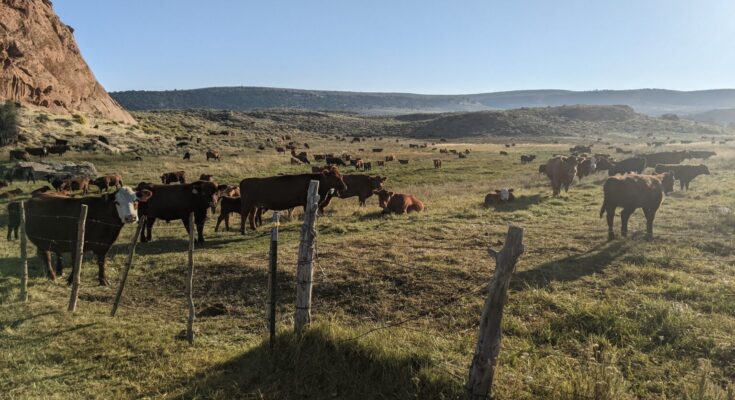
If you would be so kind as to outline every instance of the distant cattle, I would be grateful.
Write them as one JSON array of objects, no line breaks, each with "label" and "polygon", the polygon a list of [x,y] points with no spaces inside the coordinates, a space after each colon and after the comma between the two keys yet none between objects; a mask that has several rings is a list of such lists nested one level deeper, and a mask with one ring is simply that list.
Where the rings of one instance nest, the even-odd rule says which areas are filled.
[{"label": "distant cattle", "polygon": [[577,169],[577,176],[580,182],[581,182],[583,178],[590,175],[595,172],[596,172],[597,168],[597,159],[593,156],[591,157],[585,157],[580,160]]},{"label": "distant cattle", "polygon": [[500,151],[499,154],[501,155],[505,155],[505,156],[509,155],[509,153],[505,151]]},{"label": "distant cattle", "polygon": [[275,147],[275,150],[279,153],[285,153],[286,149],[283,147],[282,147],[278,146],[280,147]]},{"label": "distant cattle", "polygon": [[647,222],[647,237],[653,240],[653,224],[656,213],[663,201],[665,193],[673,192],[674,179],[672,173],[666,173],[661,175],[645,175],[633,174],[611,177],[607,179],[604,185],[604,200],[600,212],[600,219],[607,213],[608,235],[608,240],[614,240],[613,225],[616,207],[622,207],[621,218],[622,223],[621,230],[621,236],[627,236],[629,216],[638,208],[642,208]]},{"label": "distant cattle", "polygon": [[569,149],[570,153],[591,153],[592,151],[592,145],[587,146],[583,145],[575,145],[575,146]]},{"label": "distant cattle", "polygon": [[338,157],[326,157],[326,163],[329,165],[333,165],[346,166],[345,162],[340,158]]},{"label": "distant cattle", "polygon": [[168,184],[178,182],[182,184],[186,184],[186,176],[185,171],[174,171],[172,172],[166,172],[160,176],[161,182],[164,184]]},{"label": "distant cattle", "polygon": [[55,146],[50,146],[47,151],[51,154],[56,154],[60,156],[61,156],[65,153],[70,150],[70,146],[66,145],[53,145]]},{"label": "distant cattle", "polygon": [[404,165],[409,163],[409,160],[407,159],[398,159],[398,161],[400,164],[404,164]]},{"label": "distant cattle", "polygon": [[215,159],[213,160],[220,161],[221,159],[221,155],[219,151],[217,150],[211,150],[211,149],[206,152],[206,160],[208,161],[211,159]]},{"label": "distant cattle", "polygon": [[37,248],[37,254],[48,271],[48,275],[52,280],[57,277],[51,265],[50,251],[56,253],[58,261],[56,271],[61,275],[62,269],[60,253],[75,253],[77,244],[77,223],[81,204],[88,205],[88,210],[85,231],[84,250],[93,252],[97,256],[98,270],[98,280],[100,285],[108,285],[105,269],[105,258],[113,244],[117,239],[124,224],[137,222],[135,203],[139,200],[150,199],[151,192],[147,191],[135,192],[127,186],[111,194],[107,194],[100,197],[87,197],[75,198],[46,194],[42,194],[27,200],[25,205],[26,231],[28,238]]},{"label": "distant cattle", "polygon": [[547,162],[545,171],[551,183],[554,196],[559,194],[563,186],[565,192],[567,192],[577,172],[578,160],[575,156],[555,156]]},{"label": "distant cattle", "polygon": [[224,220],[225,226],[225,231],[229,231],[229,215],[232,213],[236,213],[241,215],[241,199],[242,198],[238,197],[223,196],[219,198],[220,209],[220,213],[215,226],[215,232],[219,232],[218,231],[220,225]]},{"label": "distant cattle", "polygon": [[326,157],[324,154],[314,154],[313,157],[315,161],[324,161]]},{"label": "distant cattle", "polygon": [[59,190],[72,192],[81,191],[85,195],[89,192],[90,178],[83,176],[77,176],[69,179],[65,179]]},{"label": "distant cattle", "polygon": [[707,159],[709,158],[717,155],[717,153],[713,151],[691,150],[688,153],[688,158],[695,159]]},{"label": "distant cattle", "polygon": [[689,190],[689,183],[695,178],[700,175],[710,175],[710,172],[707,166],[702,164],[698,165],[688,165],[666,164],[658,164],[655,168],[655,172],[661,174],[659,173],[671,172],[673,175],[675,180],[679,180],[680,184],[680,190]]},{"label": "distant cattle", "polygon": [[439,149],[439,152],[443,154],[447,154],[450,152],[446,149],[442,148],[443,149]]},{"label": "distant cattle", "polygon": [[413,212],[422,212],[425,208],[424,203],[411,194],[402,194],[391,192],[385,190],[381,190],[377,193],[379,202],[379,206],[383,209],[383,213],[392,213],[403,214]]},{"label": "distant cattle", "polygon": [[536,155],[521,155],[520,159],[522,164],[530,163],[536,159]]},{"label": "distant cattle", "polygon": [[99,177],[89,183],[98,187],[101,193],[103,189],[106,191],[113,187],[117,189],[123,186],[122,176],[115,174],[112,174]]},{"label": "distant cattle", "polygon": [[387,155],[389,156],[385,156],[385,160],[386,162],[395,161],[396,159],[397,158],[393,155]]},{"label": "distant cattle", "polygon": [[377,160],[379,161],[375,161],[377,167],[378,166],[385,166],[385,161],[381,160]]},{"label": "distant cattle", "polygon": [[240,187],[242,202],[242,220],[240,230],[241,234],[245,234],[245,219],[248,219],[251,229],[255,230],[255,219],[258,207],[278,211],[306,205],[308,189],[311,180],[319,180],[319,195],[321,199],[325,199],[328,193],[333,189],[337,191],[343,191],[347,189],[342,176],[336,168],[331,168],[320,173],[275,176],[263,178],[245,178],[240,183]]},{"label": "distant cattle", "polygon": [[646,159],[641,157],[633,157],[621,161],[612,163],[612,167],[608,171],[608,175],[611,176],[618,174],[624,174],[632,172],[638,173],[642,173],[645,169],[647,164]]},{"label": "distant cattle", "polygon": [[27,152],[31,155],[36,156],[38,156],[42,158],[48,156],[48,148],[44,146],[42,147],[26,147],[25,150]]},{"label": "distant cattle", "polygon": [[467,154],[465,153],[460,153],[462,152],[458,153],[458,158],[463,159],[467,158]]},{"label": "distant cattle", "polygon": [[291,154],[292,158],[294,158],[305,164],[310,164],[307,153],[305,152],[301,152],[298,154],[295,153],[295,150],[291,150]]},{"label": "distant cattle", "polygon": [[484,204],[487,208],[493,205],[515,201],[515,197],[513,193],[514,189],[512,188],[504,188],[502,189],[497,189],[493,192],[487,194],[484,201]]},{"label": "distant cattle", "polygon": [[370,162],[363,162],[363,171],[371,171],[372,169],[372,163]]},{"label": "distant cattle", "polygon": [[320,209],[324,209],[329,204],[332,197],[336,196],[342,199],[354,197],[358,197],[360,207],[361,206],[365,206],[368,198],[372,196],[375,192],[383,189],[383,185],[387,178],[379,176],[371,176],[359,174],[348,174],[341,176],[347,189],[338,191],[332,195],[328,195],[320,205]]},{"label": "distant cattle", "polygon": [[442,164],[442,160],[440,159],[435,159],[434,158],[433,163],[435,169],[441,168]]},{"label": "distant cattle", "polygon": [[373,147],[372,152],[374,152],[378,153],[383,151],[383,148],[374,148]]},{"label": "distant cattle", "polygon": [[189,160],[191,159],[191,155],[189,151],[185,152],[183,156],[183,160]]},{"label": "distant cattle", "polygon": [[652,167],[658,164],[679,164],[691,156],[688,151],[672,151],[668,152],[662,152],[658,153],[642,154],[638,156],[645,158],[647,165]]},{"label": "distant cattle", "polygon": [[11,161],[15,160],[26,161],[30,161],[30,155],[27,151],[23,150],[11,150],[9,151],[10,159]]}]

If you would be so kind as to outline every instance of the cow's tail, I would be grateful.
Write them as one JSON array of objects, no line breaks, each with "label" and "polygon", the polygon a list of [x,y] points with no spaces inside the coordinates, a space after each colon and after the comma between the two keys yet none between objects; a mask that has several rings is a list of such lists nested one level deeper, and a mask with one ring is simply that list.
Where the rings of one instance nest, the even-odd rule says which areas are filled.
[{"label": "cow's tail", "polygon": [[604,214],[606,209],[606,204],[604,200],[600,210],[600,214],[599,217],[602,218]]}]

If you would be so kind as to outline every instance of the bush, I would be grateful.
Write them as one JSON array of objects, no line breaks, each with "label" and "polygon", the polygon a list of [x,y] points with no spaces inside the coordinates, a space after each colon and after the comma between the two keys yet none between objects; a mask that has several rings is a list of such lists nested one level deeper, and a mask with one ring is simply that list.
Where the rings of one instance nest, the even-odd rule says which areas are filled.
[{"label": "bush", "polygon": [[82,125],[86,125],[88,121],[87,120],[85,116],[81,114],[73,114],[74,121]]},{"label": "bush", "polygon": [[0,146],[5,146],[17,143],[19,130],[18,110],[16,104],[10,101],[6,101],[0,108]]}]

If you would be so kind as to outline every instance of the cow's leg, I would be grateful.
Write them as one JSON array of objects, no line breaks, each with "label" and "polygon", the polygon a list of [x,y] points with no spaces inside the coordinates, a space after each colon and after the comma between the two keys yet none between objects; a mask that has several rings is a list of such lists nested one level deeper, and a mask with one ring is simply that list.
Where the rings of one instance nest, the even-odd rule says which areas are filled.
[{"label": "cow's leg", "polygon": [[245,227],[246,219],[247,217],[248,219],[250,210],[252,207],[247,200],[245,196],[241,197],[241,215],[240,234],[244,235],[245,233]]},{"label": "cow's leg", "polygon": [[225,226],[225,230],[229,232],[230,231],[229,224],[229,219],[230,213],[226,213],[224,217]]},{"label": "cow's leg", "polygon": [[156,219],[151,217],[150,217],[146,219],[146,226],[144,230],[144,236],[141,242],[148,242],[152,240],[152,229]]},{"label": "cow's leg", "polygon": [[[218,232],[218,229],[222,221],[225,220],[226,214],[221,212],[219,216],[218,217],[215,227],[215,232]],[[227,232],[229,230],[227,224],[227,223],[225,224]]]},{"label": "cow's leg", "polygon": [[628,226],[628,221],[631,215],[635,210],[635,208],[624,208],[621,212],[621,234],[622,238],[627,236]]},{"label": "cow's leg", "polygon": [[195,223],[197,231],[198,236],[197,239],[197,243],[201,245],[205,243],[204,234],[204,227],[206,220],[206,215],[207,211],[205,208],[203,215],[195,215]]},{"label": "cow's leg", "polygon": [[256,222],[257,226],[263,226],[262,217],[264,213],[264,209],[262,208],[258,208],[256,212],[257,212],[256,218]]},{"label": "cow's leg", "polygon": [[19,233],[18,235],[19,229],[19,225],[17,226],[15,226],[14,231],[14,236],[16,240],[19,239]]},{"label": "cow's leg", "polygon": [[[251,207],[248,211],[247,213],[249,225],[251,230],[256,230],[256,219],[258,212],[259,212],[257,207]],[[244,233],[244,228],[241,228],[241,233]]]},{"label": "cow's leg", "polygon": [[11,226],[9,225],[8,224],[7,237],[7,241],[10,241],[11,239],[12,230],[13,230]]},{"label": "cow's leg", "polygon": [[646,238],[649,240],[653,240],[653,224],[655,217],[655,216],[657,209],[651,208],[644,208],[643,210],[646,218],[647,228],[647,233]]},{"label": "cow's leg", "polygon": [[606,216],[608,227],[608,240],[614,240],[614,232],[613,228],[615,212],[615,207],[610,207],[605,210],[606,214],[607,212]]},{"label": "cow's leg", "polygon": [[366,205],[366,198],[368,197],[360,193],[359,198],[359,205],[363,207],[367,206]]},{"label": "cow's leg", "polygon": [[56,263],[56,275],[60,277],[63,276],[63,260],[62,253],[55,253],[57,262]]},{"label": "cow's leg", "polygon": [[50,280],[56,280],[56,275],[52,267],[50,251],[45,251],[40,248],[37,248],[37,252],[38,256],[41,261],[42,265],[42,269],[43,269]]},{"label": "cow's leg", "polygon": [[98,254],[97,253],[98,273],[99,286],[109,286],[109,281],[107,280],[105,266],[106,256],[106,252]]}]

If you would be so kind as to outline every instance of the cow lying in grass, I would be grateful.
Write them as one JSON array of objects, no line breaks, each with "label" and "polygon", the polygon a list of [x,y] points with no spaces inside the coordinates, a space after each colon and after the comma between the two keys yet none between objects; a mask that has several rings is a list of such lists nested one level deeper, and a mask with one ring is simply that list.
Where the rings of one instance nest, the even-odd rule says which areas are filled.
[{"label": "cow lying in grass", "polygon": [[689,190],[689,183],[695,178],[700,175],[710,175],[710,172],[707,166],[702,164],[698,165],[687,165],[665,164],[658,164],[655,168],[655,172],[658,173],[673,172],[674,178],[680,182],[680,190]]},{"label": "cow lying in grass", "polygon": [[665,193],[673,192],[674,178],[672,173],[668,172],[660,175],[645,175],[633,174],[611,177],[607,179],[604,185],[604,200],[600,212],[600,219],[607,212],[608,240],[614,240],[613,225],[616,207],[622,207],[621,218],[621,236],[627,236],[628,219],[637,208],[642,208],[647,222],[647,236],[649,240],[653,239],[653,224],[656,213],[663,201]]},{"label": "cow lying in grass", "polygon": [[378,195],[379,202],[379,206],[383,209],[383,213],[393,213],[402,214],[414,211],[419,212],[423,211],[425,207],[423,203],[414,196],[409,194],[399,194],[385,190],[381,190],[375,193]]},{"label": "cow lying in grass", "polygon": [[495,205],[515,201],[515,197],[513,193],[514,189],[512,188],[504,188],[502,189],[496,189],[495,192],[492,192],[486,195],[484,203],[485,207],[490,207],[491,205]]}]

